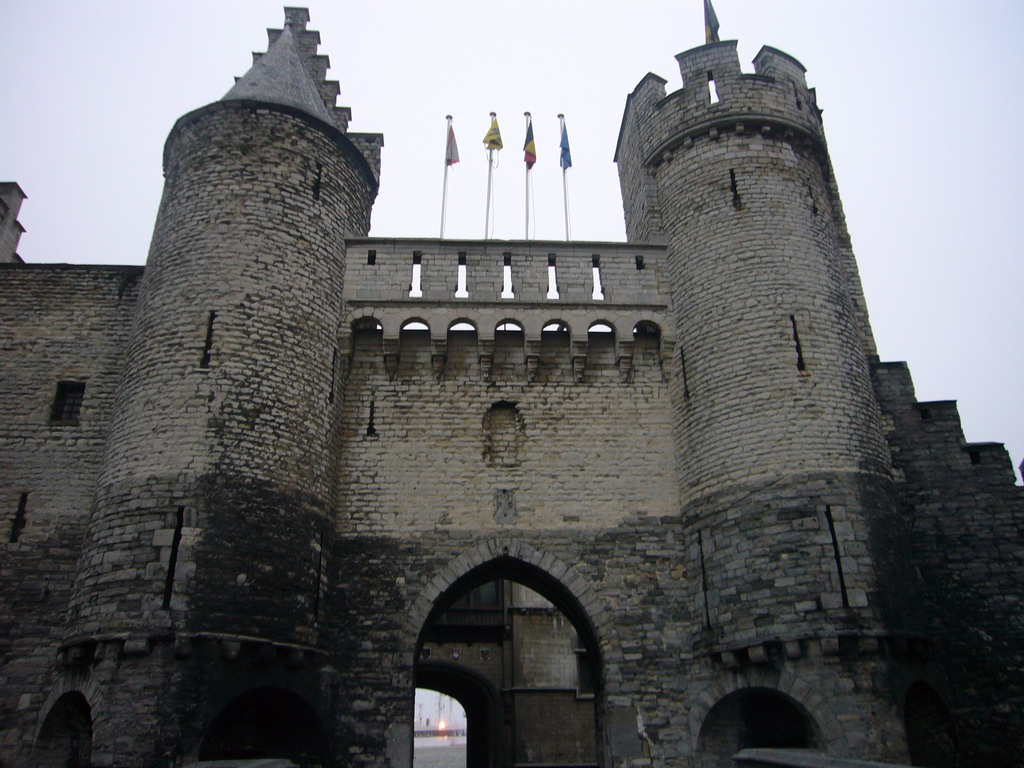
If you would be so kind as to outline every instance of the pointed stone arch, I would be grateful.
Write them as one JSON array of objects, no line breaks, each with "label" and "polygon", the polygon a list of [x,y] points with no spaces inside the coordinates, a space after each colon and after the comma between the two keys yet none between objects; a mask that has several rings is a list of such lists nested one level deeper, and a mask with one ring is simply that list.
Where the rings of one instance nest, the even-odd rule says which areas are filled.
[{"label": "pointed stone arch", "polygon": [[524,575],[539,584],[542,592],[552,592],[557,599],[552,601],[568,618],[582,628],[588,630],[596,644],[594,649],[603,653],[608,651],[609,613],[604,602],[583,576],[564,559],[550,552],[543,551],[523,541],[510,537],[495,536],[483,540],[475,546],[452,560],[435,574],[412,603],[406,619],[406,625],[411,637],[416,638],[418,646],[421,631],[433,614],[439,613],[438,598],[447,593],[454,593],[452,588],[477,578],[489,567],[496,572],[515,570],[517,575]]},{"label": "pointed stone arch", "polygon": [[43,768],[83,768],[91,764],[94,715],[85,695],[80,690],[70,690],[58,696],[51,706],[46,707],[35,738],[32,751],[33,765]]},{"label": "pointed stone arch", "polygon": [[97,683],[94,678],[73,674],[66,676],[61,676],[50,691],[42,705],[39,709],[33,737],[34,743],[38,738],[46,718],[58,701],[67,694],[77,693],[84,697],[85,701],[89,708],[94,721],[103,716],[106,704],[103,694],[103,687]]},{"label": "pointed stone arch", "polygon": [[[490,537],[439,569],[410,608],[408,622],[416,640],[412,675],[418,682],[435,673],[436,681],[478,701],[474,705],[494,727],[486,737],[469,721],[467,748],[467,767],[480,768],[519,762],[589,764],[599,759],[603,738],[605,697],[602,660],[608,651],[607,611],[588,583],[565,559],[510,537]],[[458,686],[461,682],[439,654],[476,669],[497,689],[510,685],[515,692],[509,701],[495,696],[496,704],[480,694],[481,686]],[[545,667],[528,647],[558,654],[559,661]],[[553,735],[550,724],[561,721],[566,728]],[[572,672],[567,672],[565,653],[574,657]],[[478,648],[473,657],[464,659],[466,648]],[[484,589],[497,583],[497,593]],[[474,597],[482,602],[470,604],[465,601]]]}]

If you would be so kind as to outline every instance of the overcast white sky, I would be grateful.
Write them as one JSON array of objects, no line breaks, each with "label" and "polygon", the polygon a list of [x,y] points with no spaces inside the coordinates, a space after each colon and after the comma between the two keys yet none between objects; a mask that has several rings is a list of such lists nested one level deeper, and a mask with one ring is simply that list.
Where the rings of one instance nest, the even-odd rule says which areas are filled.
[{"label": "overcast white sky", "polygon": [[[808,82],[816,89],[882,359],[909,361],[920,400],[958,399],[967,440],[1006,442],[1016,467],[1024,456],[1021,187],[1024,176],[1024,143],[1015,135],[1024,117],[1020,79],[1024,70],[1024,4],[1016,0],[715,0],[723,39],[737,39],[745,68],[763,43],[788,51],[808,68]],[[523,237],[523,111],[534,114],[539,161],[535,169],[536,238],[563,238],[557,113],[566,114],[574,161],[569,179],[574,239],[623,240],[624,232],[613,152],[625,97],[649,70],[669,79],[669,92],[680,86],[674,54],[703,43],[702,0],[657,0],[612,4],[568,0],[516,3],[315,0],[307,4],[343,93],[338,103],[353,107],[352,131],[384,133],[383,175],[371,233],[382,236],[437,236],[446,114],[453,114],[462,158],[451,177],[447,236],[477,238],[483,235],[486,168],[482,143],[490,111],[497,111],[506,147],[496,174],[496,238]],[[17,180],[29,196],[19,218],[27,229],[18,251],[28,262],[144,263],[162,186],[161,155],[164,138],[178,116],[221,97],[251,63],[250,52],[266,50],[266,28],[283,24],[282,4],[271,0],[184,0],[149,2],[118,0],[0,0],[0,180]]]}]

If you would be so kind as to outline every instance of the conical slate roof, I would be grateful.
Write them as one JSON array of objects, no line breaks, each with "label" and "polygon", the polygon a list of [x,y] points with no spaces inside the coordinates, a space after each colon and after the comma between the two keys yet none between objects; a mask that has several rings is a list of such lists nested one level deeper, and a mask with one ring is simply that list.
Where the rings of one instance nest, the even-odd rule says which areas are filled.
[{"label": "conical slate roof", "polygon": [[252,100],[291,106],[331,124],[330,114],[301,62],[294,43],[290,25],[286,25],[277,39],[244,76],[240,78],[221,100]]}]

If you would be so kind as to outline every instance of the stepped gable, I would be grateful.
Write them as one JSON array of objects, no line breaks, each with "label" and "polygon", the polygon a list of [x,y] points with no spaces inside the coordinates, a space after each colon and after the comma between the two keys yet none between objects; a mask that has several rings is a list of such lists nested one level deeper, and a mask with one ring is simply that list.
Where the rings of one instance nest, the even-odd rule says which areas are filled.
[{"label": "stepped gable", "polygon": [[334,106],[341,89],[337,80],[327,80],[327,71],[330,66],[330,57],[318,53],[321,33],[306,28],[310,18],[307,8],[285,7],[285,25],[280,29],[267,29],[268,49],[266,53],[253,52],[253,67],[242,77],[236,79],[236,83],[221,100],[226,101],[249,99],[295,107],[322,120],[342,132],[365,159],[375,179],[380,176],[380,150],[385,142],[380,133],[348,133],[348,126],[351,119],[351,108]]},{"label": "stepped gable", "polygon": [[302,64],[295,46],[290,25],[286,25],[284,29],[270,46],[266,54],[257,58],[251,69],[233,85],[221,101],[252,100],[284,105],[299,109],[326,122],[333,124],[325,105]]},{"label": "stepped gable", "polygon": [[[343,132],[347,132],[348,125],[351,119],[351,108],[343,106],[335,106],[340,92],[340,86],[338,80],[327,80],[327,71],[331,65],[330,58],[318,52],[321,39],[319,31],[306,29],[310,19],[308,8],[285,7],[285,26],[291,28],[292,40],[300,61],[331,117],[332,124]],[[268,42],[268,51],[283,33],[284,29],[267,28]],[[254,52],[253,59],[255,63],[266,54]]]}]

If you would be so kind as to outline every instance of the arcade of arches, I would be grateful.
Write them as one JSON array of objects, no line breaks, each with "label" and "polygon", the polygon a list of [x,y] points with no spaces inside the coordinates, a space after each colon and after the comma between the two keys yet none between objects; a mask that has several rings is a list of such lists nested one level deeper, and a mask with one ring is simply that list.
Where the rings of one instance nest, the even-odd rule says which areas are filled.
[{"label": "arcade of arches", "polygon": [[[600,661],[595,634],[582,608],[564,588],[541,571],[509,558],[485,564],[462,577],[437,599],[420,632],[415,667],[415,687],[434,690],[456,699],[466,712],[465,768],[506,768],[527,765],[591,768],[603,764],[600,751]],[[339,768],[323,721],[307,700],[287,688],[267,686],[248,690],[228,702],[207,726],[198,749],[199,760],[286,758],[302,768]],[[745,748],[829,749],[812,714],[791,697],[769,688],[747,687],[726,694],[705,715],[697,737],[692,765],[696,768],[732,768],[736,753]],[[39,768],[86,768],[91,765],[93,711],[84,694],[73,690],[58,697],[40,726],[33,754]],[[932,687],[919,681],[908,687],[904,703],[906,735],[912,765],[955,768],[956,738],[948,708]]]}]

